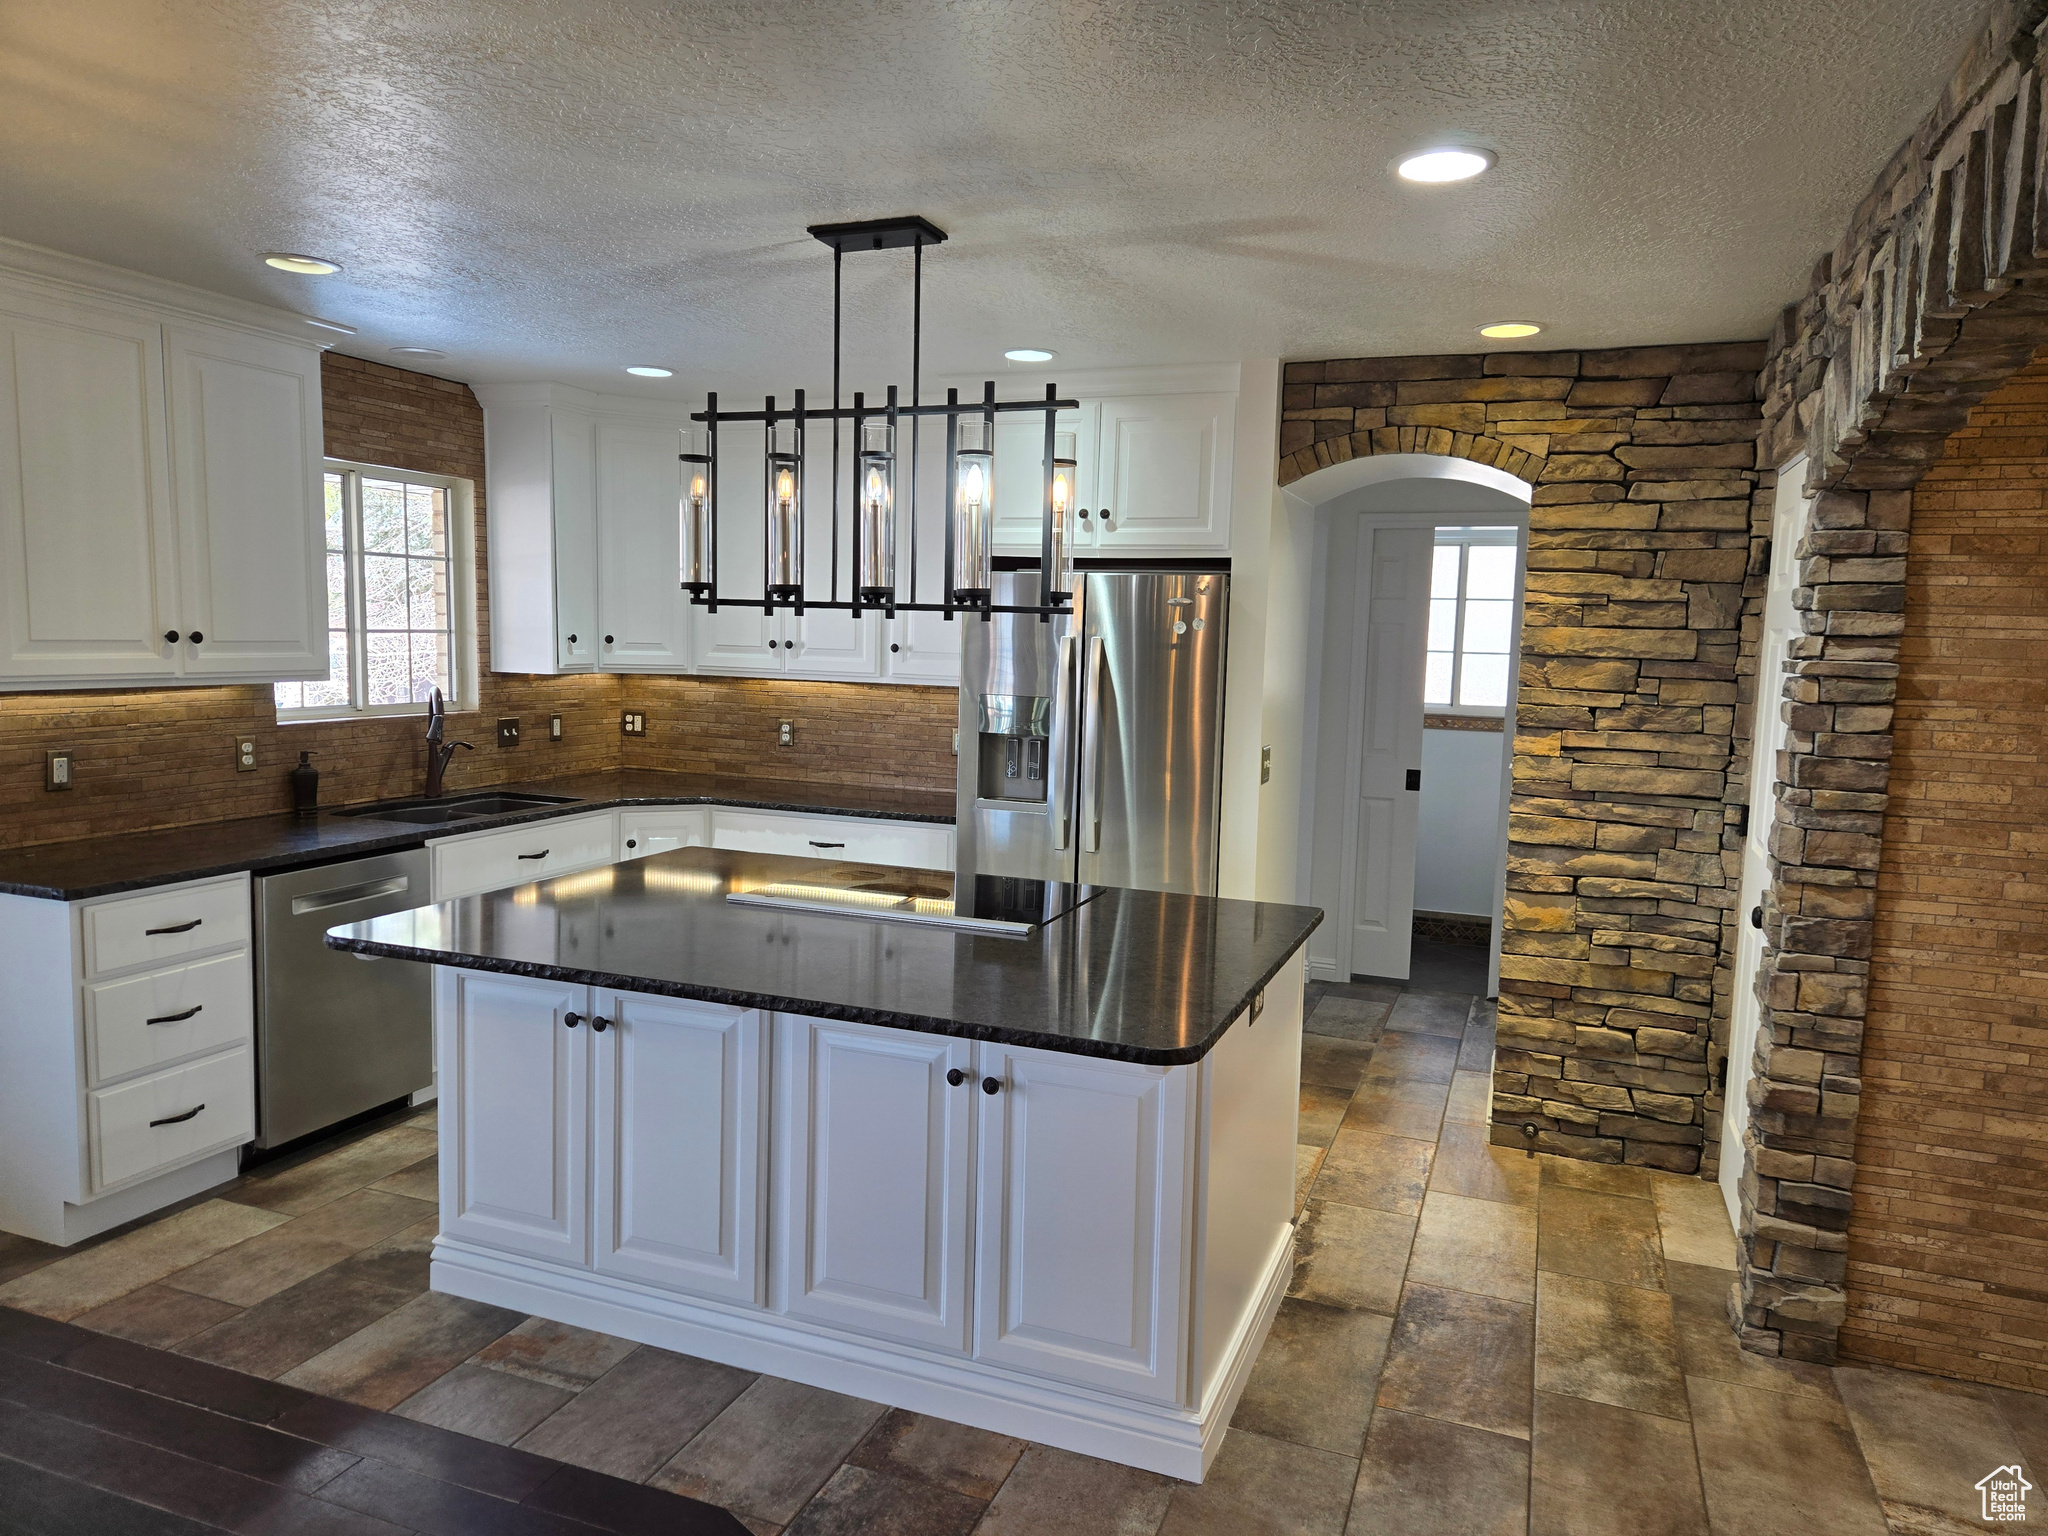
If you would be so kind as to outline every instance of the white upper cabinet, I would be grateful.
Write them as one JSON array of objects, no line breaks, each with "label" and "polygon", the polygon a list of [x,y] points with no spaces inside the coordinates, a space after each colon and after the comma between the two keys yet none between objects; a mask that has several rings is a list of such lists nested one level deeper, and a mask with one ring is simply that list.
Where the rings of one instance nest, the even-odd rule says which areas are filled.
[{"label": "white upper cabinet", "polygon": [[126,312],[42,301],[0,287],[0,566],[0,669],[7,679],[65,679],[104,674],[170,680],[183,646],[165,638],[177,626],[175,549],[164,425],[161,326]]},{"label": "white upper cabinet", "polygon": [[[1006,413],[997,417],[995,454],[996,544],[1000,552],[1020,556],[1041,555],[1045,485],[1044,416],[1037,413]],[[1061,411],[1056,418],[1055,432],[1076,434],[1076,514],[1073,525],[1077,551],[1092,543],[1101,403],[1083,400],[1079,410]]]},{"label": "white upper cabinet", "polygon": [[603,671],[681,672],[687,670],[689,633],[679,581],[677,512],[680,439],[685,409],[543,384],[478,386],[476,392],[485,410],[491,609],[490,668],[495,671],[546,674]]},{"label": "white upper cabinet", "polygon": [[1187,553],[1227,554],[1230,547],[1230,496],[1236,397],[1231,394],[1186,394],[1105,400],[1101,410],[1099,455],[1092,513],[1094,549],[1152,556]]},{"label": "white upper cabinet", "polygon": [[687,601],[679,583],[679,438],[675,428],[600,420],[596,427],[596,476],[601,666],[614,671],[677,671],[687,660]]},{"label": "white upper cabinet", "polygon": [[125,297],[93,298],[30,274],[0,271],[0,687],[36,688],[323,678],[328,670],[319,475],[322,441],[318,345]]},{"label": "white upper cabinet", "polygon": [[175,325],[165,328],[165,355],[175,494],[180,534],[184,669],[189,675],[325,678],[329,672],[323,524],[308,511],[318,506],[323,456],[319,357],[313,349],[217,330]]}]

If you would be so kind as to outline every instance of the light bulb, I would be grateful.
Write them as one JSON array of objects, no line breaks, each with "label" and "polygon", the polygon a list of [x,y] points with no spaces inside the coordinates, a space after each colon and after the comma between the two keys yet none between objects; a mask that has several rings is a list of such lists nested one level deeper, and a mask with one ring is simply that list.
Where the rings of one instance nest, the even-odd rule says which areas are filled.
[{"label": "light bulb", "polygon": [[1056,513],[1064,513],[1069,505],[1071,497],[1070,483],[1066,471],[1062,470],[1055,474],[1052,491],[1053,506]]},{"label": "light bulb", "polygon": [[704,504],[707,487],[706,479],[701,473],[693,477],[691,484],[690,494],[694,503],[700,507]]},{"label": "light bulb", "polygon": [[776,496],[782,510],[788,510],[794,499],[794,472],[786,468],[778,471],[776,486]]},{"label": "light bulb", "polygon": [[971,509],[978,509],[984,498],[985,488],[984,472],[979,464],[970,464],[965,468],[963,482],[963,494]]}]

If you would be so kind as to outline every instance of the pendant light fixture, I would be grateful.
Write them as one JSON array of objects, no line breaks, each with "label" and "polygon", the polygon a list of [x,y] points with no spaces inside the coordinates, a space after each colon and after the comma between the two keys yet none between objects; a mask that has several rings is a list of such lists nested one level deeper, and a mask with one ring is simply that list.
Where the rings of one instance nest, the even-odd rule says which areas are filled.
[{"label": "pendant light fixture", "polygon": [[[1075,496],[1073,435],[1053,431],[1058,411],[1078,408],[1049,384],[1042,400],[999,401],[989,380],[980,401],[963,404],[950,389],[945,405],[925,405],[920,397],[923,248],[946,241],[946,232],[915,216],[811,227],[809,233],[833,250],[832,406],[812,409],[799,389],[785,410],[770,396],[763,411],[720,411],[715,392],[691,419],[706,426],[703,454],[684,438],[679,506],[682,585],[694,605],[759,607],[768,614],[785,605],[801,615],[806,608],[938,612],[950,620],[956,611],[1034,613],[1043,618],[1070,611],[1071,523]],[[906,407],[891,384],[885,410],[873,410],[857,392],[850,410],[841,407],[841,264],[848,253],[897,249],[912,252],[911,397]],[[996,505],[996,423],[999,415],[1020,412],[1042,419],[1040,563],[1042,578],[1038,604],[996,607],[992,604]],[[719,429],[741,423],[760,426],[764,435],[763,596],[744,600],[724,596],[719,587]],[[920,600],[918,562],[918,441],[924,417],[946,418],[945,554],[939,602]],[[819,420],[831,422],[829,596],[818,596],[806,581],[806,426]],[[841,423],[851,425],[850,596],[841,600]],[[908,590],[898,580],[899,519],[908,512]],[[906,417],[910,434],[907,473],[901,472],[900,439]]]}]

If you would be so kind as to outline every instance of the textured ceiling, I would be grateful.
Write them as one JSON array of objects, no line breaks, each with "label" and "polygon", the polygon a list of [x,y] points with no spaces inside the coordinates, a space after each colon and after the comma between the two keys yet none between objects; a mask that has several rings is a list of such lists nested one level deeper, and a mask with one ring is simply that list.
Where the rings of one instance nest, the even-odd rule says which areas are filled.
[{"label": "textured ceiling", "polygon": [[[826,384],[831,257],[802,233],[808,223],[918,211],[953,234],[927,258],[927,374],[997,370],[1005,346],[1048,345],[1062,367],[1475,350],[1483,322],[1538,319],[1544,346],[1599,346],[1762,336],[1895,145],[1934,101],[1981,10],[1977,0],[1220,0],[699,1],[691,5],[605,0],[5,0],[0,15],[0,234],[360,326],[342,350],[379,358],[401,344],[446,349],[434,371],[474,381],[543,378],[650,395]],[[907,252],[848,259],[848,350],[907,378]],[[1476,184],[1415,189],[1389,174],[1397,155],[1442,140],[1494,147],[1501,164]],[[314,251],[346,265],[340,277],[293,278],[256,262],[271,249]],[[677,381],[643,385],[618,370],[642,360],[676,368]]]}]

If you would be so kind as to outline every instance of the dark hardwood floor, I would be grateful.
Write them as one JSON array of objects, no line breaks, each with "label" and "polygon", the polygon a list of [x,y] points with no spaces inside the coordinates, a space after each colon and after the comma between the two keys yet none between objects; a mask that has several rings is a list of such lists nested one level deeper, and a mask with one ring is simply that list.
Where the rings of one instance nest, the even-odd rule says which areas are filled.
[{"label": "dark hardwood floor", "polygon": [[226,1531],[255,1536],[590,1536],[747,1536],[738,1519],[714,1505],[16,1310],[0,1307],[0,1533],[13,1536],[175,1536]]}]

